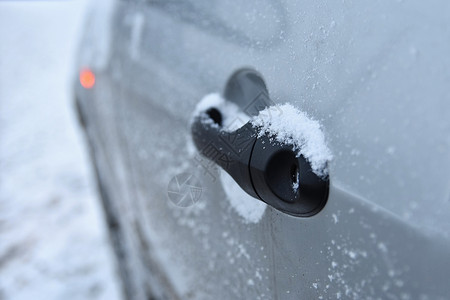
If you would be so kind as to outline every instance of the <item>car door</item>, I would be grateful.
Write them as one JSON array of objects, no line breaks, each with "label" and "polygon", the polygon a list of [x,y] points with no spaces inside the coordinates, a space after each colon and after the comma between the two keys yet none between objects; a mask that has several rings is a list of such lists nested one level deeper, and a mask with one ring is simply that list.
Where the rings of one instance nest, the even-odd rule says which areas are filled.
[{"label": "car door", "polygon": [[[109,63],[104,76],[108,93],[98,111],[113,110],[106,118],[110,140],[103,151],[117,153],[106,159],[111,164],[110,197],[116,208],[115,215],[122,227],[123,252],[128,258],[129,297],[143,298],[150,294],[162,298],[205,299],[447,299],[450,295],[447,279],[450,269],[449,229],[450,105],[448,87],[450,76],[450,44],[441,41],[450,34],[447,3],[370,1],[331,3],[323,1],[169,1],[147,0],[142,1],[118,1],[111,22],[113,35]],[[222,91],[232,72],[250,66],[261,74],[274,104],[289,103],[320,122],[333,158],[329,165],[330,188],[327,204],[321,212],[309,218],[289,216],[243,193],[236,183],[198,153],[193,145],[190,127],[192,114],[197,104],[207,94]]]}]

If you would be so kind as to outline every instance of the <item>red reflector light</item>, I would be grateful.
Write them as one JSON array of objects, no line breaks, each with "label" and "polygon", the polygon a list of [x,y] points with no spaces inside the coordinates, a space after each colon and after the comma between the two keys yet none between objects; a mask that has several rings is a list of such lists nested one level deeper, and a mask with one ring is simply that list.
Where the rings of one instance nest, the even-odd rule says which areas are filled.
[{"label": "red reflector light", "polygon": [[80,83],[84,88],[89,89],[93,87],[95,83],[95,76],[93,72],[91,70],[87,69],[84,69],[80,71]]}]

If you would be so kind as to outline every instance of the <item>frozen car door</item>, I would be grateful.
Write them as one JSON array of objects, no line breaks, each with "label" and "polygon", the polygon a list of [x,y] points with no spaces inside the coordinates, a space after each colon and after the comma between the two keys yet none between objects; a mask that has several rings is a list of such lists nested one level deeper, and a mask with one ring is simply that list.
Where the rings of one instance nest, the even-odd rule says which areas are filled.
[{"label": "frozen car door", "polygon": [[[117,115],[115,126],[124,160],[124,175],[127,179],[125,206],[121,216],[132,229],[127,232],[140,266],[131,268],[151,293],[184,299],[297,299],[340,298],[445,299],[450,295],[450,288],[446,283],[450,268],[448,229],[449,196],[450,138],[448,84],[450,77],[450,44],[441,42],[442,37],[449,35],[448,3],[435,4],[369,1],[342,3],[279,1],[148,1],[119,1],[112,23],[117,36],[113,40],[110,66],[111,94]],[[290,216],[245,195],[230,178],[224,177],[195,152],[190,131],[191,114],[203,96],[212,92],[222,92],[229,76],[242,67],[252,67],[261,73],[274,103],[289,103],[320,122],[334,158],[330,163],[330,188],[328,202],[321,212],[309,219]]]}]

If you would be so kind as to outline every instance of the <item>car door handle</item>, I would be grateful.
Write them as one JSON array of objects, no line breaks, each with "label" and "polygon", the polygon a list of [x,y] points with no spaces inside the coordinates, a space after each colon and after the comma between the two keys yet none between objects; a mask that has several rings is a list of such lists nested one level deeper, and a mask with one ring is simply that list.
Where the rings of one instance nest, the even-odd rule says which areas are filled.
[{"label": "car door handle", "polygon": [[[239,185],[248,194],[283,212],[293,216],[306,217],[315,215],[325,206],[328,197],[329,183],[329,176],[317,176],[312,170],[311,165],[302,155],[297,155],[294,145],[287,143],[281,143],[264,133],[250,122],[233,131],[226,131],[222,123],[222,112],[217,107],[211,106],[195,116],[191,126],[191,130],[194,142],[201,155],[213,161],[227,172]],[[267,92],[264,82],[258,73],[250,69],[243,69],[233,73],[226,86],[224,96],[227,101],[232,101],[248,111],[249,105],[256,95]]]}]

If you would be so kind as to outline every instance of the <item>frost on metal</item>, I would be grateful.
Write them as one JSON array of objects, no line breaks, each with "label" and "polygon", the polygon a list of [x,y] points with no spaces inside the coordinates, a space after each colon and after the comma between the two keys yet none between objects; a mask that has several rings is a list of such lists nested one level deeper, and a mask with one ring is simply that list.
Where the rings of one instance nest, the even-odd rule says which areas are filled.
[{"label": "frost on metal", "polygon": [[285,104],[281,105],[277,105],[277,110],[281,112],[278,116],[270,112],[273,111],[273,107],[269,107],[261,111],[258,116],[254,117],[251,121],[252,125],[260,129],[259,136],[267,134],[274,140],[284,144],[292,144],[298,156],[303,155],[307,161],[311,164],[312,169],[315,174],[322,177],[328,175],[327,162],[332,159],[332,154],[326,144],[324,135],[319,122],[309,117],[306,113],[299,110],[290,104]]},{"label": "frost on metal", "polygon": [[261,219],[266,209],[267,205],[263,202],[256,199],[250,196],[240,188],[240,187],[229,174],[222,170],[220,178],[223,188],[232,207],[238,215],[242,217],[245,223],[258,223]]}]

